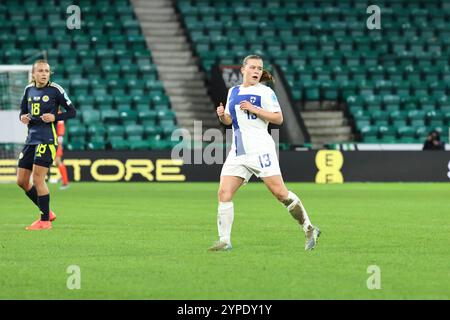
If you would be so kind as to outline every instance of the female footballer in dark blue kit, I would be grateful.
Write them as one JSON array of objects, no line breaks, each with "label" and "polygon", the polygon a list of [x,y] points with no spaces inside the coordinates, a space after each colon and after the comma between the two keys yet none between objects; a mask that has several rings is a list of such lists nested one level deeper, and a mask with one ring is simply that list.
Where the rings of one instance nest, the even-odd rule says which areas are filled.
[{"label": "female footballer in dark blue kit", "polygon": [[[38,60],[33,64],[32,71],[32,83],[25,88],[24,94],[21,105],[20,117],[20,121],[28,126],[28,135],[23,149],[19,157],[17,179],[17,184],[24,190],[26,194],[41,211],[41,217],[25,229],[30,230],[35,230],[52,229],[52,222],[57,217],[51,212],[49,207],[50,199],[49,190],[45,181],[49,168],[55,159],[56,147],[58,143],[55,126],[56,121],[65,120],[75,117],[76,111],[67,95],[62,87],[57,84],[50,81],[50,67],[46,60]],[[58,114],[60,107],[64,108],[65,112]],[[33,184],[30,184],[30,178],[32,174]]]}]

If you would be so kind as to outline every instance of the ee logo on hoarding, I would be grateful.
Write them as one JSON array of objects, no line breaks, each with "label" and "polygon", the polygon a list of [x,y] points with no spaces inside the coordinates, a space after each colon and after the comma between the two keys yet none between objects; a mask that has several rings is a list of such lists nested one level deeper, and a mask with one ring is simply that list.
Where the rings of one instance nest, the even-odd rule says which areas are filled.
[{"label": "ee logo on hoarding", "polygon": [[342,152],[335,150],[321,150],[317,152],[315,160],[318,170],[315,181],[322,184],[329,183],[343,183],[344,181],[343,176],[341,170],[344,162],[344,158]]}]

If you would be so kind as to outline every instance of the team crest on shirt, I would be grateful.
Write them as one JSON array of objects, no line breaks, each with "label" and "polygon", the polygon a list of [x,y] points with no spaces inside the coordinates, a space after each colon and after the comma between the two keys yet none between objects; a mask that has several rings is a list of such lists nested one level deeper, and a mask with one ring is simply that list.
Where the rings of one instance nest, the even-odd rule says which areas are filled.
[{"label": "team crest on shirt", "polygon": [[253,104],[256,102],[256,97],[255,96],[251,96],[250,99],[250,103]]},{"label": "team crest on shirt", "polygon": [[49,97],[46,95],[45,94],[42,98],[42,101],[47,102],[49,101]]}]

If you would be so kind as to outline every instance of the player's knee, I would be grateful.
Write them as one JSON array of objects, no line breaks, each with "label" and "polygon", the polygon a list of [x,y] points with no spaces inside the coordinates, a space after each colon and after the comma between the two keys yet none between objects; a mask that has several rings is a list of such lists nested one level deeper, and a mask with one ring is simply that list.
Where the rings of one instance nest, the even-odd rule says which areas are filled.
[{"label": "player's knee", "polygon": [[220,188],[218,192],[218,195],[219,201],[224,202],[228,202],[232,200],[232,197],[233,195],[231,191],[221,188]]},{"label": "player's knee", "polygon": [[33,176],[33,182],[35,185],[39,185],[45,183],[45,175],[41,174],[42,173],[33,172],[32,178]]},{"label": "player's knee", "polygon": [[17,180],[17,185],[21,188],[26,191],[28,190],[29,181],[26,179],[19,177]]},{"label": "player's knee", "polygon": [[273,195],[277,198],[277,200],[281,202],[285,201],[288,197],[288,191],[283,188],[277,188],[273,190],[272,191]]}]

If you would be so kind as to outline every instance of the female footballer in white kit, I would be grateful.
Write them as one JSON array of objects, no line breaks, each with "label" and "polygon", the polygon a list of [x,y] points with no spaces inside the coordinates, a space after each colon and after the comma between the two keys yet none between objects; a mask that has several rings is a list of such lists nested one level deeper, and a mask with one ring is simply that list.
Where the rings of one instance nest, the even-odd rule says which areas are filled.
[{"label": "female footballer in white kit", "polygon": [[275,94],[272,89],[260,83],[261,82],[273,80],[271,74],[264,70],[262,58],[256,55],[250,55],[245,58],[241,70],[243,77],[243,84],[230,88],[225,109],[221,103],[217,110],[220,121],[226,125],[232,125],[233,131],[233,141],[230,151],[222,169],[218,194],[219,202],[217,220],[219,239],[209,250],[214,251],[228,250],[232,249],[231,240],[231,231],[234,218],[234,207],[232,198],[241,185],[247,183],[253,174],[262,179],[270,191],[287,209],[303,228],[306,237],[305,250],[312,250],[316,245],[321,230],[311,224],[308,215],[299,198],[292,192],[287,189],[282,178],[277,156],[275,144],[267,129],[270,122],[281,126],[283,119],[282,112]]}]

